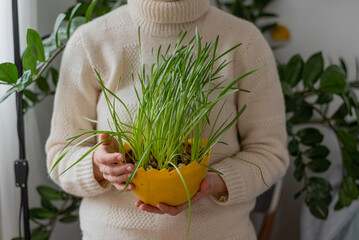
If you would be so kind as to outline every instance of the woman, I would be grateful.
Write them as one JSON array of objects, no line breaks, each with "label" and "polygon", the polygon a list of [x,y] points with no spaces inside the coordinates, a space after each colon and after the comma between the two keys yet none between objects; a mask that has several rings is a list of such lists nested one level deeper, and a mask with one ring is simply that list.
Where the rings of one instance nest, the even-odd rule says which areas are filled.
[{"label": "woman", "polygon": [[[175,43],[180,31],[187,31],[188,39],[195,35],[193,30],[197,27],[202,37],[202,42],[210,42],[220,35],[220,49],[226,50],[239,43],[243,44],[226,57],[233,63],[221,72],[229,80],[262,65],[261,69],[240,82],[239,87],[252,92],[230,96],[218,122],[223,122],[231,113],[235,113],[244,103],[249,106],[237,123],[221,139],[229,145],[214,146],[213,151],[236,156],[260,165],[267,184],[273,184],[283,176],[288,166],[283,98],[274,60],[271,50],[261,34],[255,26],[243,20],[236,18],[209,5],[209,0],[182,0],[178,1],[162,0],[129,0],[128,4],[78,29],[68,43],[63,57],[56,97],[50,135],[46,147],[48,155],[48,167],[52,166],[60,151],[66,143],[65,139],[78,134],[78,128],[109,130],[106,120],[110,118],[104,97],[93,70],[95,67],[101,74],[107,87],[114,92],[118,83],[118,78],[122,78],[116,94],[124,99],[131,112],[135,112],[137,102],[133,87],[131,73],[139,68],[138,25],[141,31],[142,61],[148,66],[152,61],[152,49]],[[115,153],[117,143],[113,140],[106,141],[90,156],[84,159],[69,172],[56,177],[87,151],[97,142],[95,138],[86,145],[78,148],[67,156],[51,174],[55,181],[67,192],[84,197],[80,209],[80,221],[84,240],[107,239],[185,239],[188,215],[187,205],[169,206],[163,204],[153,207],[137,200],[130,192],[137,186],[130,184],[125,192],[118,194],[115,190],[122,190],[134,167],[130,164],[113,164],[125,160],[121,153]],[[257,238],[249,218],[249,213],[253,209],[256,197],[267,189],[256,167],[235,158],[230,158],[213,155],[211,159],[210,166],[224,174],[221,176],[210,171],[196,195],[192,198],[193,206],[190,239],[228,239],[253,240]],[[117,111],[123,122],[129,122],[129,116],[120,107]],[[84,116],[101,121],[95,125],[80,116]],[[219,109],[215,108],[212,114],[218,113]],[[103,139],[107,136],[103,135],[99,139]]]}]

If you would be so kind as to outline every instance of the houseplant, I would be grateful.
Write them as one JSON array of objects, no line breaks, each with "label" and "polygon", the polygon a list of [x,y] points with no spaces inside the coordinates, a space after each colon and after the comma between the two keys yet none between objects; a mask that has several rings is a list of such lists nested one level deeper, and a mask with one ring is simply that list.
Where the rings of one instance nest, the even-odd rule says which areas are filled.
[{"label": "houseplant", "polygon": [[[183,184],[187,194],[186,198],[171,204],[180,204],[187,200],[190,206],[190,198],[197,190],[202,179],[198,178],[197,185],[190,194],[191,187],[187,186],[191,181],[184,181],[185,176],[180,168],[185,169],[193,164],[198,164],[204,167],[211,168],[201,161],[206,158],[213,146],[219,141],[221,136],[235,123],[246,107],[244,105],[234,116],[230,116],[223,122],[217,125],[217,121],[225,105],[225,99],[232,94],[243,90],[235,87],[238,81],[255,71],[255,69],[232,80],[221,80],[220,75],[221,70],[230,64],[224,57],[240,45],[240,43],[224,52],[219,52],[218,48],[219,36],[213,42],[203,44],[197,30],[196,36],[191,39],[187,45],[182,44],[187,33],[181,34],[173,49],[169,47],[162,52],[160,46],[157,51],[156,63],[150,66],[151,72],[147,75],[143,64],[138,74],[139,87],[134,89],[136,94],[138,103],[136,112],[133,116],[122,100],[113,92],[106,87],[99,73],[95,70],[102,89],[103,98],[107,101],[109,115],[111,116],[110,131],[90,130],[68,139],[69,141],[64,152],[53,165],[51,171],[73,149],[90,138],[105,133],[109,136],[92,147],[68,168],[63,173],[83,159],[104,142],[114,136],[119,143],[119,151],[127,156],[128,160],[135,164],[135,168],[127,184],[141,176],[137,172],[141,167],[146,170],[149,166],[166,173],[169,169],[169,174],[177,172]],[[130,123],[124,123],[115,110],[117,103],[127,112],[131,119]],[[223,105],[213,123],[209,121],[209,115],[212,109],[219,104]],[[126,144],[130,146],[131,153],[126,152]],[[144,186],[137,184],[135,188],[139,190]],[[203,142],[205,132],[209,134]]]}]

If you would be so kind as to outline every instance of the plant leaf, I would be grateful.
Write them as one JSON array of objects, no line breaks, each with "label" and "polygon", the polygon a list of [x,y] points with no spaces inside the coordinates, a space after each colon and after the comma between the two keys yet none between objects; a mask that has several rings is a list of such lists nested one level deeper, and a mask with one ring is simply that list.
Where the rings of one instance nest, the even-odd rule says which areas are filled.
[{"label": "plant leaf", "polygon": [[68,21],[66,33],[67,33],[67,38],[69,39],[71,35],[71,31],[70,31],[72,24],[73,19],[76,12],[79,8],[81,5],[81,3],[77,3],[79,4],[76,4],[74,8],[72,10]]},{"label": "plant leaf", "polygon": [[331,162],[329,160],[321,158],[317,158],[319,159],[312,159],[306,166],[314,172],[319,173],[324,172],[328,169],[331,164]]},{"label": "plant leaf", "polygon": [[292,87],[296,86],[300,80],[302,76],[302,71],[304,62],[303,61],[302,57],[298,54],[296,55],[294,55],[289,61],[284,71],[284,78],[283,80],[289,84]]},{"label": "plant leaf", "polygon": [[91,19],[92,13],[96,4],[97,4],[98,0],[93,0],[89,6],[86,12],[85,19],[86,24]]},{"label": "plant leaf", "polygon": [[67,16],[63,13],[60,13],[57,18],[54,25],[54,31],[53,31],[55,34],[55,43],[57,48],[59,48],[61,43],[59,40],[59,29],[61,24],[65,18]]},{"label": "plant leaf", "polygon": [[318,52],[310,57],[304,65],[303,72],[303,76],[304,86],[307,87],[312,88],[315,83],[319,78],[319,77],[323,70],[324,64],[324,62],[323,57],[321,52]]},{"label": "plant leaf", "polygon": [[303,153],[309,158],[312,159],[322,158],[326,158],[329,154],[330,152],[329,150],[326,146],[322,145],[318,146],[315,146],[308,149]]},{"label": "plant leaf", "polygon": [[312,146],[316,145],[322,142],[324,136],[320,132],[320,131],[314,128],[306,128],[297,132],[297,136],[299,137],[301,142],[303,145]]},{"label": "plant leaf", "polygon": [[18,71],[16,65],[12,63],[7,62],[5,63],[0,64],[0,81],[3,82],[11,84],[15,84],[18,78]]},{"label": "plant leaf", "polygon": [[59,221],[63,223],[72,223],[77,221],[79,217],[78,216],[68,215],[69,216],[65,216],[61,218],[60,219]]},{"label": "plant leaf", "polygon": [[55,217],[57,215],[51,211],[48,210],[44,208],[31,208],[29,212],[31,220],[32,219],[51,219]]},{"label": "plant leaf", "polygon": [[320,86],[321,90],[322,90],[329,93],[342,93],[344,90],[346,84],[345,75],[341,69],[337,66],[333,65],[331,65],[323,72],[320,78],[321,78]]},{"label": "plant leaf", "polygon": [[48,200],[64,200],[62,192],[59,191],[51,187],[47,186],[38,186],[37,189],[38,192],[43,199]]}]

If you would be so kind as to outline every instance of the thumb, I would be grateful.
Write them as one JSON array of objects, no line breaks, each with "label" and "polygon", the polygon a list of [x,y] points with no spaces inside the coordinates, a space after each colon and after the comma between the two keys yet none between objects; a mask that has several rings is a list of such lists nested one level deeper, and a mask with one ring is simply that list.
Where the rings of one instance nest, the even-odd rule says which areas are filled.
[{"label": "thumb", "polygon": [[[102,145],[108,146],[112,146],[114,140],[115,139],[111,138],[102,143]],[[106,133],[102,134],[100,134],[99,139],[101,141],[105,140],[106,138],[110,137],[110,135]]]}]

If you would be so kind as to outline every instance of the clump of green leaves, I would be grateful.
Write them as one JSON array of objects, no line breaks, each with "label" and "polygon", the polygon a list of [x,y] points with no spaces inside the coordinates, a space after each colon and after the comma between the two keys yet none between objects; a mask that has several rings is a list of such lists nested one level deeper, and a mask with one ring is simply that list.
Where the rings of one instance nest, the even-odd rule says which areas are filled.
[{"label": "clump of green leaves", "polygon": [[[31,239],[36,240],[45,240],[50,239],[54,226],[57,221],[64,223],[72,223],[78,221],[78,210],[81,200],[81,198],[68,194],[67,193],[48,186],[38,186],[37,191],[41,197],[41,207],[31,208],[29,212],[30,216],[30,220],[36,225],[31,232]],[[20,238],[14,238],[11,240],[20,240]]]},{"label": "clump of green leaves", "polygon": [[[200,162],[210,151],[224,133],[234,124],[245,109],[246,105],[234,116],[230,116],[218,127],[217,122],[225,103],[225,99],[239,91],[248,91],[234,87],[241,79],[257,70],[253,70],[234,79],[228,83],[221,79],[220,72],[230,63],[223,58],[230,52],[237,48],[239,44],[222,53],[218,53],[218,36],[214,42],[205,43],[203,47],[200,36],[197,30],[196,36],[191,39],[188,45],[181,44],[187,33],[181,34],[174,48],[173,53],[169,54],[171,46],[167,48],[164,54],[161,53],[161,46],[158,50],[156,63],[152,63],[150,75],[146,74],[145,66],[142,66],[138,75],[140,89],[134,88],[138,101],[138,109],[133,117],[124,102],[113,92],[105,86],[99,73],[95,70],[107,102],[112,119],[110,126],[112,131],[102,131],[92,130],[70,138],[67,147],[74,141],[87,134],[96,135],[106,133],[118,140],[121,152],[125,153],[125,142],[131,147],[132,153],[130,157],[136,166],[134,174],[139,167],[147,168],[152,158],[156,159],[159,170],[173,166],[178,166],[177,162],[183,158],[188,146],[188,142],[191,142],[191,162],[195,161]],[[115,104],[121,104],[130,116],[132,122],[128,125],[122,121],[115,109]],[[222,106],[214,123],[210,124],[209,115],[211,110],[222,100]],[[62,154],[52,167],[52,170],[64,158],[69,151],[88,139],[87,137],[73,146],[67,151]],[[201,144],[206,127],[211,125],[211,131],[205,144]],[[97,144],[88,152],[74,163],[76,164],[103,142],[108,138]]]},{"label": "clump of green leaves", "polygon": [[[328,207],[332,200],[331,192],[333,187],[325,178],[313,176],[309,177],[309,173],[323,173],[332,165],[328,157],[330,149],[322,143],[323,135],[319,127],[324,126],[334,133],[340,147],[343,165],[341,188],[339,192],[339,200],[335,206],[335,211],[350,205],[352,201],[358,199],[359,190],[357,183],[359,179],[359,103],[354,90],[359,87],[359,65],[357,61],[357,73],[356,80],[349,81],[345,62],[341,58],[339,66],[332,64],[325,68],[322,53],[313,54],[305,63],[299,54],[294,56],[286,63],[278,66],[280,76],[286,104],[286,111],[288,116],[287,129],[290,139],[288,146],[290,154],[295,158],[294,163],[295,167],[294,176],[296,180],[303,183],[303,187],[294,197],[298,198],[301,194],[305,194],[305,202],[314,216],[321,219],[326,219],[329,212]],[[331,112],[339,101],[341,104],[332,114]]]},{"label": "clump of green leaves", "polygon": [[[106,13],[121,5],[126,1],[118,0],[93,0],[91,1],[81,1],[69,9],[66,14],[64,13],[59,14],[55,22],[53,32],[48,36],[42,38],[36,30],[28,29],[26,37],[27,46],[22,58],[23,74],[19,77],[18,71],[14,63],[4,63],[0,64],[0,84],[10,86],[5,95],[0,98],[0,103],[16,92],[23,92],[23,108],[25,113],[30,108],[41,102],[47,97],[55,94],[58,78],[58,71],[50,65],[64,49],[67,41],[78,27],[90,21],[93,16],[97,17]],[[99,8],[94,7],[99,3]]]}]

